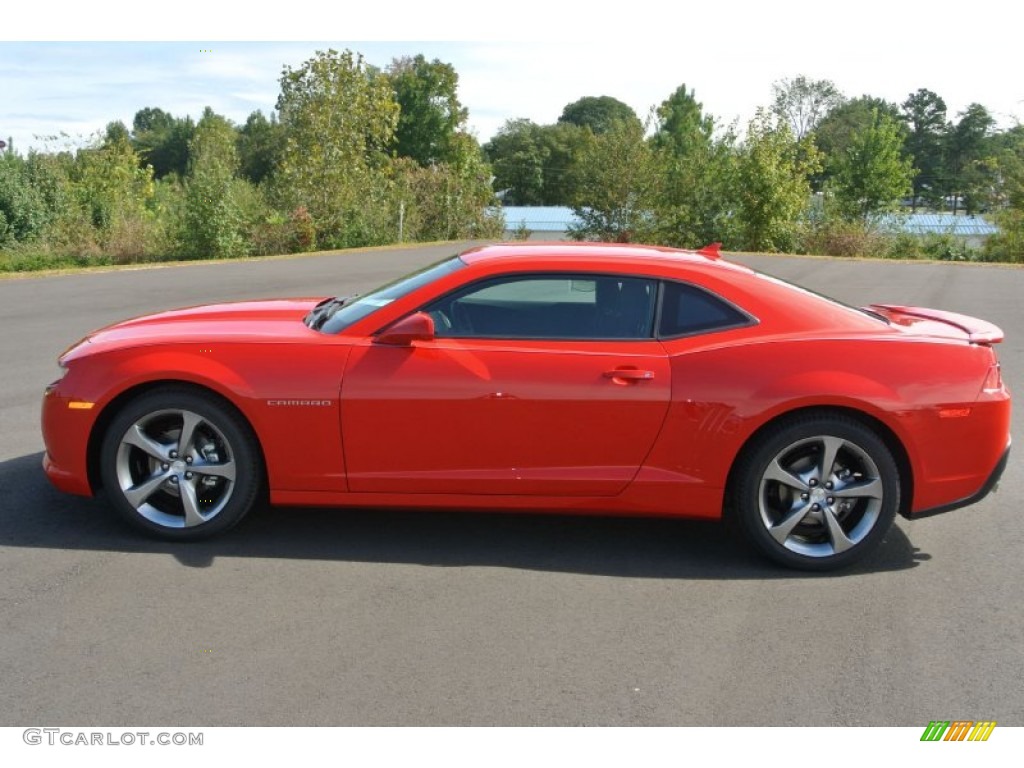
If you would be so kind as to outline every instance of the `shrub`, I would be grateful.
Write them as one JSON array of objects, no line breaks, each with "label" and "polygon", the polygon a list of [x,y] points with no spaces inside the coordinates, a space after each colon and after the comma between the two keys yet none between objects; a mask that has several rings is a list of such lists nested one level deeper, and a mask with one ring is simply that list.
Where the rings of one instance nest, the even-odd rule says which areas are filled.
[{"label": "shrub", "polygon": [[981,256],[984,260],[1017,263],[1024,263],[1024,211],[1016,209],[1007,209],[996,214],[994,218],[1000,229],[999,233],[988,238]]},{"label": "shrub", "polygon": [[800,239],[801,249],[808,253],[842,257],[881,257],[889,254],[891,236],[874,228],[869,224],[861,220],[846,220],[835,217],[826,217],[806,224]]}]

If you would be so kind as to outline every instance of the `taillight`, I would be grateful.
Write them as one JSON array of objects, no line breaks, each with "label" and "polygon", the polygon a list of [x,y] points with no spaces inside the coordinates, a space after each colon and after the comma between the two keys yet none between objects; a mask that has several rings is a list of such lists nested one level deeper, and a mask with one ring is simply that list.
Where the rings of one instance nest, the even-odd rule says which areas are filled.
[{"label": "taillight", "polygon": [[989,370],[983,385],[983,391],[990,392],[998,391],[1002,390],[1003,386],[1001,375],[1001,365],[997,362],[992,365]]}]

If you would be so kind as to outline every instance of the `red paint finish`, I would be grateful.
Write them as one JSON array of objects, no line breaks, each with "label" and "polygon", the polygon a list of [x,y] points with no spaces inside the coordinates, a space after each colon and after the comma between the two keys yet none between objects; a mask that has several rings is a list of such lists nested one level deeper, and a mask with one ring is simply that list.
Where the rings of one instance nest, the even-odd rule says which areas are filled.
[{"label": "red paint finish", "polygon": [[[665,350],[657,341],[612,343],[556,341],[511,343],[506,341],[439,339],[406,347],[361,344],[353,351],[342,388],[342,427],[351,491],[363,492],[444,493],[603,496],[621,492],[637,472],[657,436],[667,412],[671,390],[671,373]],[[644,378],[629,378],[642,369]]]},{"label": "red paint finish", "polygon": [[[464,266],[377,307],[335,334],[313,330],[302,322],[316,299],[245,302],[167,312],[111,326],[94,333],[61,357],[68,372],[48,389],[42,412],[46,472],[57,487],[78,494],[91,494],[88,447],[111,412],[140,388],[174,382],[198,386],[233,404],[252,427],[266,461],[271,498],[276,503],[339,505],[552,510],[581,513],[719,517],[733,462],[770,421],[802,408],[834,408],[857,414],[888,436],[910,465],[911,513],[948,505],[975,494],[985,483],[1009,442],[1010,396],[995,367],[1002,330],[982,320],[935,309],[875,306],[889,323],[717,258],[717,248],[701,252],[623,245],[534,244],[485,247],[461,255]],[[637,276],[698,286],[738,309],[749,323],[669,337],[589,339],[432,336],[433,316],[416,314],[463,287],[501,275]],[[70,401],[93,403],[93,408],[70,408]],[[379,337],[387,328],[412,329]],[[590,300],[578,291],[572,301]]]}]

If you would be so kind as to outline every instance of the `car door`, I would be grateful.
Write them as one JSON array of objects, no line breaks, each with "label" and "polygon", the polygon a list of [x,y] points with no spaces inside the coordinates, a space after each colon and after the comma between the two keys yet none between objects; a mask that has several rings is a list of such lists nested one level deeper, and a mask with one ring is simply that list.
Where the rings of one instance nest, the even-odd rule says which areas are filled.
[{"label": "car door", "polygon": [[435,319],[436,338],[403,346],[378,345],[369,340],[353,349],[342,383],[342,429],[349,487],[353,492],[591,496],[613,495],[623,490],[640,468],[665,419],[671,392],[670,368],[665,350],[652,334],[657,280],[588,274],[550,275],[517,275],[483,282],[422,308]]}]

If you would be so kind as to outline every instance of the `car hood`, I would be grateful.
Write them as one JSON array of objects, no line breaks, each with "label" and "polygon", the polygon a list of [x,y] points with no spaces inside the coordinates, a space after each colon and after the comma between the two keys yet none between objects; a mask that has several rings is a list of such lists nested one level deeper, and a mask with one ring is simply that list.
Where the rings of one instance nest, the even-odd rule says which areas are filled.
[{"label": "car hood", "polygon": [[67,362],[82,354],[110,348],[147,345],[157,343],[231,341],[286,341],[307,338],[314,333],[301,321],[322,298],[298,298],[234,302],[199,306],[151,314],[116,323],[93,332],[63,355],[62,360]]}]

